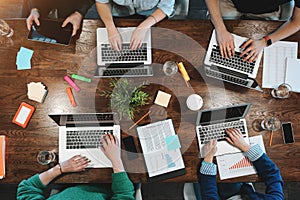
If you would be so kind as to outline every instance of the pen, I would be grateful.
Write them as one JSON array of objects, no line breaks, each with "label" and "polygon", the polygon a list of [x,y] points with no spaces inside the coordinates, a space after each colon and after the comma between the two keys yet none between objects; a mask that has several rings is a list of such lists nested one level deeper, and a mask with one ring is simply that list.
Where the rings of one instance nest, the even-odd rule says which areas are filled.
[{"label": "pen", "polygon": [[75,107],[77,106],[72,92],[71,87],[67,87],[66,90],[67,93],[71,104],[74,108]]},{"label": "pen", "polygon": [[128,130],[130,130],[140,122],[147,116],[152,112],[150,111],[149,111],[144,115],[130,127]]},{"label": "pen", "polygon": [[273,129],[270,134],[269,145],[270,146],[272,146],[273,134]]},{"label": "pen", "polygon": [[75,74],[73,74],[72,73],[71,78],[79,80],[86,82],[91,83],[91,79],[89,78],[87,78],[83,76]]},{"label": "pen", "polygon": [[67,81],[70,86],[72,86],[78,93],[80,90],[80,89],[73,81],[70,77],[66,75],[67,76],[64,76],[65,81]]}]

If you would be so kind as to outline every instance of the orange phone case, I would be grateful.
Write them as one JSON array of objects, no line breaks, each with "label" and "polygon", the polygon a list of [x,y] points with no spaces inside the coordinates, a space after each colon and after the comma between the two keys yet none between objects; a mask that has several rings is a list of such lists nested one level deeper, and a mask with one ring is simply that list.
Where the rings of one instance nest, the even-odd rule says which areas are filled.
[{"label": "orange phone case", "polygon": [[[12,121],[14,123],[24,128],[26,128],[27,125],[29,121],[30,120],[33,113],[35,109],[34,107],[24,102],[22,102],[19,107]],[[24,123],[24,124],[19,123],[21,122],[16,121],[17,118],[20,113],[20,112],[22,108],[22,107],[26,107],[26,108],[30,109],[30,111],[26,118],[25,122]]]}]

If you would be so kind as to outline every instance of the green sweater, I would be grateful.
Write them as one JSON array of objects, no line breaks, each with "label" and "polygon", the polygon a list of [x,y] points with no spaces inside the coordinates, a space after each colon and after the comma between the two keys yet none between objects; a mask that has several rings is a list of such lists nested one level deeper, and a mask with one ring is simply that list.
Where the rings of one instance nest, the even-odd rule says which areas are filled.
[{"label": "green sweater", "polygon": [[[122,172],[118,173],[112,173],[112,184],[111,188],[100,188],[95,185],[89,185],[91,184],[73,186],[66,189],[56,194],[49,197],[48,200],[77,200],[75,199],[84,200],[91,200],[95,199],[100,200],[110,199],[115,200],[119,199],[130,200],[134,200],[134,188],[132,183],[129,179],[126,172]],[[30,178],[21,182],[18,187],[17,192],[17,199],[36,200],[46,199],[42,191],[48,186],[42,184],[38,173]]]}]

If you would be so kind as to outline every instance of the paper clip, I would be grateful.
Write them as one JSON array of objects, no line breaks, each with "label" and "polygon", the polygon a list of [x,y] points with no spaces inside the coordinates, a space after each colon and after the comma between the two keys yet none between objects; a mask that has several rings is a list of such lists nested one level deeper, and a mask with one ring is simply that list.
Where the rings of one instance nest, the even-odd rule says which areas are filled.
[{"label": "paper clip", "polygon": [[78,93],[80,90],[80,89],[73,81],[70,77],[66,75],[67,76],[64,76],[65,81],[67,81],[70,86],[72,86]]},{"label": "paper clip", "polygon": [[66,90],[67,93],[71,104],[74,108],[75,107],[77,106],[72,92],[71,87],[67,87]]}]

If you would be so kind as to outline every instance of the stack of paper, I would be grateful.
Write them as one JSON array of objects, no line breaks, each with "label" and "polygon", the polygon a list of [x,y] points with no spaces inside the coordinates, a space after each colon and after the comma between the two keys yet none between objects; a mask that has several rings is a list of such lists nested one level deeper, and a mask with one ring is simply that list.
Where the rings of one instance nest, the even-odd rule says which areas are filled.
[{"label": "stack of paper", "polygon": [[286,74],[285,79],[285,83],[289,84],[290,85],[293,92],[300,92],[300,81],[299,77],[300,71],[300,59],[295,59],[287,58]]},{"label": "stack of paper", "polygon": [[5,137],[6,136],[2,135],[0,137],[0,179],[3,179],[5,175]]},{"label": "stack of paper", "polygon": [[45,85],[40,82],[34,83],[36,82],[32,82],[28,84],[27,85],[28,89],[28,93],[27,94],[29,99],[32,100],[36,101],[40,103],[43,103],[48,92],[48,91]]},{"label": "stack of paper", "polygon": [[[252,163],[248,158],[244,156],[244,154],[240,152],[241,153],[228,154],[217,156],[218,172],[219,170],[220,180],[222,180],[237,177],[249,175],[257,173]],[[265,149],[262,136],[258,134],[258,136],[249,137],[249,141],[250,145],[259,144],[265,153]]]},{"label": "stack of paper", "polygon": [[20,70],[31,69],[31,59],[33,54],[33,50],[28,49],[23,47],[21,47],[20,50],[17,55],[16,61],[17,69]]}]

